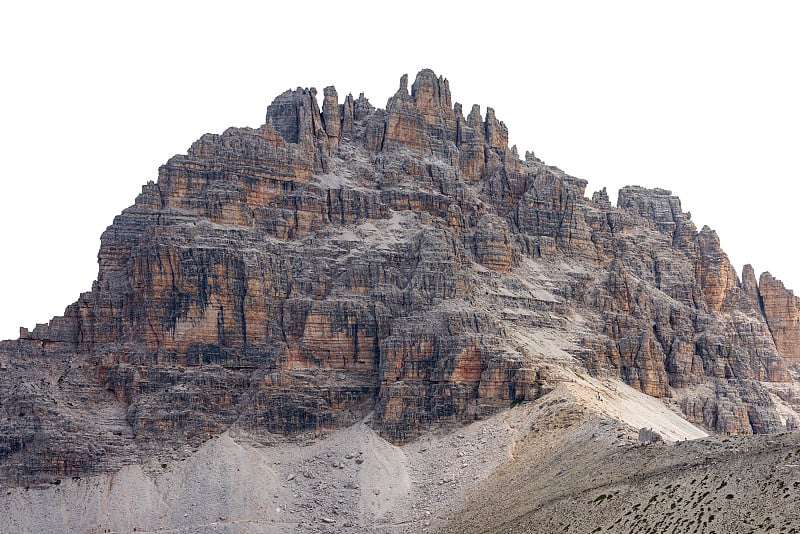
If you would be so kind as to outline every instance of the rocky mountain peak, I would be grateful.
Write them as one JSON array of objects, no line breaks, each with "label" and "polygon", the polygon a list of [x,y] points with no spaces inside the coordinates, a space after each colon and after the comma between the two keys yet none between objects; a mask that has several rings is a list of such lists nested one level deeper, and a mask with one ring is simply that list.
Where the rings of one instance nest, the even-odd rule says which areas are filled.
[{"label": "rocky mountain peak", "polygon": [[17,483],[112,470],[154,454],[175,454],[225,432],[244,432],[254,440],[311,440],[363,420],[388,441],[410,442],[431,429],[463,425],[548,394],[560,385],[591,374],[593,380],[621,381],[646,394],[670,401],[687,420],[711,431],[744,434],[774,432],[790,427],[800,405],[796,379],[800,340],[800,305],[796,296],[766,272],[759,279],[746,267],[740,282],[712,229],[698,230],[670,190],[623,187],[615,208],[604,189],[586,199],[586,182],[508,147],[508,132],[491,107],[473,106],[465,119],[460,103],[453,104],[448,81],[427,68],[418,74],[409,92],[407,75],[384,109],[377,109],[363,96],[340,99],[333,85],[324,89],[320,106],[315,88],[287,90],[268,106],[264,125],[204,135],[183,154],[171,158],[102,235],[97,282],[59,317],[0,345],[0,367],[15,378],[0,383],[0,477]]}]

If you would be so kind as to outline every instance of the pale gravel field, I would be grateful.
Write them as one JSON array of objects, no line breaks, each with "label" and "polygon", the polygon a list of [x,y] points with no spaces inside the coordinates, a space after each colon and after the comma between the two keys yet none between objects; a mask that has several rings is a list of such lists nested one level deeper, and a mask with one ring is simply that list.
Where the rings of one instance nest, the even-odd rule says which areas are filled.
[{"label": "pale gravel field", "polygon": [[595,420],[594,432],[576,435],[574,439],[592,441],[603,447],[633,446],[639,427],[651,427],[668,440],[694,439],[707,435],[666,408],[664,404],[617,381],[603,381],[577,376],[535,402],[525,403],[489,418],[458,429],[433,431],[404,446],[394,446],[376,435],[366,421],[304,445],[289,443],[263,445],[234,430],[211,439],[183,461],[155,459],[145,466],[129,466],[113,475],[68,479],[46,489],[6,489],[0,504],[2,532],[16,533],[61,532],[111,533],[132,532],[217,533],[341,532],[376,533],[434,532],[444,526],[448,517],[464,504],[468,492],[476,490],[502,466],[514,461],[517,443],[539,439],[535,434],[542,425],[573,425],[574,412],[563,412],[565,406],[578,407],[582,419]]}]

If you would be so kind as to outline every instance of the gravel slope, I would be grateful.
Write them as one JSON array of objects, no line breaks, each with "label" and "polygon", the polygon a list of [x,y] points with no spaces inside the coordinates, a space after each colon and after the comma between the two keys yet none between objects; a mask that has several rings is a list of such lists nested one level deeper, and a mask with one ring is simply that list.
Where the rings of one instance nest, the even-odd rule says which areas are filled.
[{"label": "gravel slope", "polygon": [[[438,430],[399,448],[375,435],[366,421],[307,444],[283,443],[265,445],[233,430],[209,441],[183,461],[153,459],[148,465],[128,467],[111,476],[63,480],[46,488],[8,488],[0,502],[3,532],[155,532],[206,533],[349,532],[353,533],[450,532],[746,532],[774,525],[775,532],[791,532],[798,507],[800,480],[800,440],[796,434],[750,438],[710,438],[659,402],[615,381],[600,381],[576,375],[536,402],[522,404],[495,416],[454,431]],[[646,447],[637,443],[638,429],[645,426],[659,433],[667,441]]]}]

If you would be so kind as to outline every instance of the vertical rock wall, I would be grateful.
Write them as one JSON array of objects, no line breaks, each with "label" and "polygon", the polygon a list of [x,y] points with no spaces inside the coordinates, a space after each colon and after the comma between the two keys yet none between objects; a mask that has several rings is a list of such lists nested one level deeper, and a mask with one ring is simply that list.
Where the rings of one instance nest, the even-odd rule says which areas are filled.
[{"label": "vertical rock wall", "polygon": [[[445,79],[423,69],[409,89],[406,75],[384,110],[374,108],[364,95],[341,102],[334,87],[325,88],[320,109],[315,88],[287,91],[272,101],[263,126],[203,135],[184,155],[174,156],[102,235],[97,282],[62,316],[0,347],[0,365],[19,379],[1,384],[0,455],[3,476],[24,480],[109,469],[148,454],[196,444],[233,426],[260,437],[278,434],[308,438],[367,417],[387,439],[406,442],[431,427],[464,423],[542,394],[577,364],[597,375],[618,377],[647,394],[675,400],[690,420],[727,433],[771,432],[785,428],[768,388],[781,383],[790,391],[800,332],[797,298],[766,272],[757,283],[750,267],[738,278],[712,229],[697,230],[671,191],[630,186],[620,191],[618,207],[612,207],[604,190],[585,198],[586,182],[508,147],[508,131],[492,109],[474,106],[465,118]],[[107,414],[106,424],[91,419],[94,412]]]}]

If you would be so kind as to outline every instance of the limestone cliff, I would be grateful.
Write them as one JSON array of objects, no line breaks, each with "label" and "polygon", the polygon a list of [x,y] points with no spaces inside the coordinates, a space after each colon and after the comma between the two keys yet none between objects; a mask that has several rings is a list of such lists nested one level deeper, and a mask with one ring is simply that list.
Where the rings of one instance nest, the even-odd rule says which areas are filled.
[{"label": "limestone cliff", "polygon": [[372,426],[395,443],[414,439],[422,430],[468,422],[538,396],[579,372],[618,377],[645,393],[675,402],[688,419],[715,431],[734,433],[773,432],[787,427],[798,404],[793,366],[799,362],[800,306],[795,296],[767,273],[757,283],[751,268],[739,279],[711,228],[697,230],[675,196],[663,189],[623,188],[615,208],[604,190],[586,198],[585,182],[508,147],[508,130],[492,110],[473,106],[466,118],[444,78],[424,69],[409,89],[406,75],[384,109],[377,109],[364,97],[346,96],[342,104],[334,87],[324,89],[321,109],[315,88],[286,91],[269,104],[264,125],[204,135],[183,155],[173,157],[102,235],[97,280],[61,317],[0,345],[0,478],[21,483],[62,476],[111,470],[150,454],[175,455],[233,427],[265,440],[281,435],[305,440],[370,416]]}]

